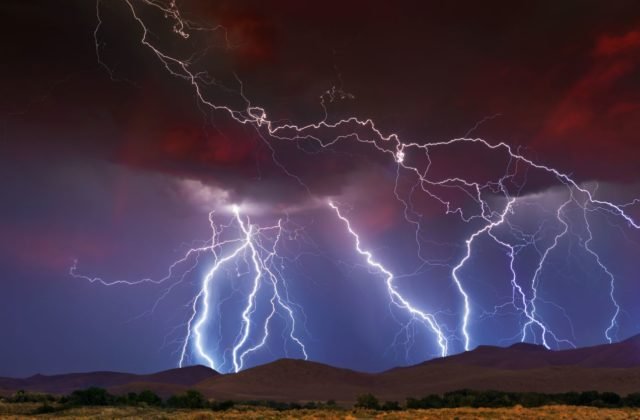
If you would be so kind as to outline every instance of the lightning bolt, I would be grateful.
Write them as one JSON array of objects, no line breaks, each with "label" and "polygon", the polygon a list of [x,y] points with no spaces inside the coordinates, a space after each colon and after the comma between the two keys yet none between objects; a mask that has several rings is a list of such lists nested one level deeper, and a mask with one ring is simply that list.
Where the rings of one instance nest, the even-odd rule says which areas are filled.
[{"label": "lightning bolt", "polygon": [[402,309],[406,310],[413,318],[421,321],[427,325],[437,337],[437,341],[440,348],[442,357],[447,356],[447,339],[444,335],[437,321],[433,315],[422,311],[413,306],[399,293],[394,285],[394,275],[373,257],[372,253],[362,248],[360,239],[358,234],[352,229],[350,221],[341,213],[337,205],[329,201],[329,206],[334,210],[337,216],[345,225],[348,232],[355,239],[355,248],[358,253],[366,258],[367,264],[381,273],[385,276],[385,281],[388,293],[393,304]]},{"label": "lightning bolt", "polygon": [[[190,345],[194,348],[197,356],[213,369],[220,371],[224,370],[224,363],[216,362],[216,356],[208,351],[206,327],[212,320],[211,307],[213,284],[216,278],[223,277],[220,272],[232,262],[242,259],[251,261],[252,273],[252,288],[246,299],[245,306],[241,316],[241,328],[232,350],[233,370],[237,372],[243,368],[244,360],[249,354],[257,351],[266,345],[270,333],[269,324],[280,308],[289,320],[289,338],[299,348],[303,358],[308,360],[308,353],[296,327],[296,313],[286,291],[286,284],[274,267],[274,261],[278,256],[277,249],[282,237],[283,228],[281,219],[275,226],[259,227],[250,223],[249,218],[243,219],[238,206],[232,206],[234,221],[240,232],[239,238],[220,240],[222,230],[231,228],[231,223],[217,227],[213,220],[213,212],[209,215],[212,232],[212,238],[205,246],[189,249],[184,256],[172,264],[167,275],[159,280],[148,278],[132,281],[123,280],[107,281],[100,278],[93,278],[77,273],[77,261],[71,266],[70,275],[76,278],[109,286],[125,285],[132,286],[145,283],[162,284],[176,277],[176,270],[192,258],[197,260],[197,256],[205,252],[211,252],[214,262],[200,283],[200,287],[191,304],[191,314],[186,324],[186,333],[182,341],[178,366],[182,367],[188,358]],[[272,296],[270,302],[272,310],[263,322],[263,334],[256,344],[249,348],[245,348],[249,341],[252,329],[255,323],[251,316],[255,310],[257,297],[263,278],[270,284]],[[178,284],[182,283],[196,265],[192,265],[172,284],[167,288],[156,302],[153,308]],[[275,232],[275,238],[269,248],[265,243],[264,236],[269,230]]]},{"label": "lightning bolt", "polygon": [[[535,304],[538,298],[538,288],[539,278],[549,254],[557,247],[559,242],[566,234],[569,228],[569,224],[563,219],[562,215],[565,207],[573,201],[573,195],[557,209],[557,219],[564,227],[562,231],[555,236],[553,242],[544,252],[535,270],[531,284],[531,289],[533,292],[533,296],[528,305],[523,293],[523,304],[529,319],[527,323],[523,326],[522,333],[522,341],[526,341],[527,332],[534,324],[542,330],[541,335],[542,343],[546,348],[550,348],[546,340],[547,333],[548,333],[546,325],[537,318],[536,313],[536,308]],[[557,340],[558,340],[552,332],[548,332]],[[573,343],[570,344],[575,347]]]},{"label": "lightning bolt", "polygon": [[[161,47],[143,17],[143,13],[159,13],[170,22],[178,43],[200,32],[219,33],[227,46],[231,48],[225,28],[221,26],[205,27],[184,18],[175,1],[141,0],[134,6],[133,0],[122,0],[141,33],[139,43],[151,52],[170,75],[185,81],[192,89],[195,98],[201,106],[224,113],[240,124],[253,127],[271,152],[275,164],[312,194],[301,177],[290,171],[278,160],[276,144],[283,141],[299,146],[309,141],[326,150],[340,142],[352,141],[369,147],[372,151],[388,157],[397,167],[394,195],[403,208],[405,221],[415,228],[416,253],[422,265],[443,265],[451,268],[450,277],[462,304],[459,328],[464,350],[470,350],[477,341],[473,335],[474,297],[465,286],[469,281],[463,272],[473,255],[477,238],[487,237],[507,252],[512,301],[494,307],[494,312],[511,305],[523,318],[520,340],[540,340],[545,347],[565,345],[576,347],[573,342],[559,336],[543,318],[536,304],[546,301],[539,297],[541,285],[540,279],[551,255],[566,238],[573,221],[565,214],[568,205],[575,205],[583,210],[587,236],[579,245],[592,258],[607,277],[614,312],[604,332],[604,339],[614,341],[618,317],[622,309],[615,299],[615,277],[592,246],[594,239],[587,214],[595,211],[621,220],[631,229],[640,231],[640,224],[626,212],[626,208],[635,204],[638,200],[620,204],[596,198],[596,194],[559,169],[534,161],[504,142],[492,143],[480,138],[469,138],[470,133],[485,121],[496,117],[488,117],[476,124],[464,137],[432,142],[404,142],[396,132],[385,134],[373,120],[351,117],[331,122],[327,106],[336,99],[353,99],[352,95],[333,87],[320,96],[321,118],[318,122],[302,125],[271,120],[265,108],[253,105],[244,93],[244,87],[239,78],[237,95],[241,106],[236,107],[216,102],[213,92],[220,87],[206,71],[199,69],[197,60],[182,58]],[[174,277],[174,269],[185,264],[194,255],[207,251],[214,255],[214,264],[202,281],[200,291],[193,299],[179,365],[185,363],[191,341],[198,356],[214,368],[219,366],[205,344],[205,328],[210,319],[211,284],[224,266],[239,258],[244,258],[252,268],[252,287],[241,315],[241,327],[231,351],[233,370],[240,371],[245,365],[245,358],[265,346],[269,337],[271,321],[280,309],[289,319],[289,339],[298,346],[305,359],[308,355],[299,335],[293,303],[289,301],[282,275],[275,262],[282,229],[281,224],[261,229],[242,217],[237,207],[233,211],[241,236],[228,240],[220,241],[214,227],[213,239],[204,247],[190,249],[184,257],[170,266],[168,275],[161,280],[116,281],[112,282],[77,274],[77,263],[71,267],[71,275],[107,286],[152,283],[161,284]],[[549,176],[568,192],[569,198],[555,209],[555,218],[562,229],[554,235],[553,242],[541,251],[538,246],[542,230],[532,236],[512,225],[527,180],[518,183],[517,176],[524,170]],[[423,257],[421,219],[413,205],[413,197],[420,193],[442,207],[445,215],[454,216],[470,226],[470,233],[463,242],[461,255],[456,262],[432,262]],[[507,163],[502,176],[482,183],[461,177],[439,177],[431,171],[432,153],[439,150],[451,150],[456,147],[479,148],[504,158]],[[445,334],[446,326],[438,321],[435,315],[419,309],[398,291],[395,282],[397,277],[361,245],[360,237],[334,202],[328,203],[354,240],[356,253],[365,258],[369,267],[384,277],[391,303],[428,328],[439,346],[441,357],[450,354],[450,338]],[[540,258],[530,282],[525,284],[515,268],[518,255],[527,246],[540,251]],[[254,333],[257,301],[263,287],[268,287],[270,311],[263,321],[261,338],[252,345],[250,339]],[[96,4],[97,25],[95,29],[96,51],[100,64],[108,68],[100,57],[99,31],[103,24],[99,0]],[[443,194],[443,190],[458,192],[473,204],[472,208],[456,203]],[[403,197],[398,184],[401,175],[412,179],[410,192]],[[260,238],[265,231],[277,231],[276,238],[270,246],[265,246]],[[233,250],[221,256],[220,252],[229,247]]]}]

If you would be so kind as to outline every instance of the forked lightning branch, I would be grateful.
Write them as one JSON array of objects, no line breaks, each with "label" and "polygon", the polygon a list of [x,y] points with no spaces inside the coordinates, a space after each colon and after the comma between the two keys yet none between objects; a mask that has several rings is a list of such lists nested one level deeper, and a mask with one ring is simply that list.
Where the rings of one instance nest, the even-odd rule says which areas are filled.
[{"label": "forked lightning branch", "polygon": [[[174,1],[148,0],[122,0],[131,18],[140,47],[152,53],[169,76],[182,80],[200,106],[226,114],[238,124],[253,127],[272,154],[275,165],[313,194],[304,181],[277,158],[278,144],[315,142],[318,147],[329,149],[342,142],[357,142],[374,153],[386,156],[397,169],[396,187],[401,176],[413,179],[414,188],[407,194],[396,188],[394,197],[405,210],[406,223],[416,229],[416,255],[427,264],[421,248],[421,224],[412,215],[415,194],[421,194],[448,214],[474,227],[461,245],[463,252],[450,267],[449,278],[459,298],[451,305],[459,320],[453,331],[445,327],[436,310],[421,307],[420,296],[408,296],[400,292],[393,271],[380,262],[380,255],[373,255],[371,244],[363,244],[356,225],[331,197],[326,197],[326,211],[334,213],[335,225],[354,241],[352,259],[359,258],[369,266],[371,275],[385,284],[390,304],[406,314],[407,323],[418,323],[431,337],[441,356],[450,355],[453,341],[461,342],[465,351],[481,343],[475,336],[471,321],[474,316],[474,297],[467,285],[474,280],[463,271],[480,240],[491,240],[505,252],[508,277],[504,279],[513,291],[511,300],[503,303],[522,315],[521,331],[516,339],[539,343],[548,348],[575,347],[571,337],[560,336],[540,311],[540,279],[551,256],[561,250],[560,243],[568,239],[572,224],[581,223],[585,228],[578,241],[580,252],[597,264],[607,281],[609,309],[598,315],[606,319],[607,326],[600,334],[609,343],[617,339],[618,319],[622,310],[617,297],[615,273],[593,247],[594,235],[590,225],[595,214],[619,220],[630,230],[640,230],[640,224],[626,212],[631,203],[616,203],[605,200],[561,170],[533,160],[503,142],[495,143],[479,138],[458,138],[434,142],[403,141],[396,133],[384,133],[372,119],[350,117],[329,123],[325,109],[320,120],[312,124],[281,123],[270,119],[266,109],[253,105],[244,93],[241,82],[236,93],[242,107],[220,103],[211,89],[210,76],[191,60],[197,51],[188,51],[182,56],[176,56],[154,36],[149,17],[160,14],[178,44],[205,34],[216,33],[226,41],[226,29],[220,26],[208,27],[186,19]],[[297,349],[299,357],[314,358],[313,346],[305,340],[303,309],[289,298],[286,276],[281,268],[280,246],[284,230],[281,220],[271,226],[261,227],[252,223],[238,206],[231,208],[233,219],[226,227],[217,225],[211,216],[212,239],[203,247],[190,249],[183,257],[170,266],[168,276],[157,280],[109,281],[79,274],[76,264],[72,268],[71,275],[108,286],[140,286],[145,283],[169,284],[162,298],[192,269],[199,253],[210,253],[215,261],[200,280],[187,315],[178,363],[180,367],[193,357],[217,370],[242,371],[250,354],[263,350],[270,338],[270,326],[277,315],[287,319],[287,341]],[[519,194],[527,181],[518,179],[518,167],[553,178],[567,198],[552,211],[559,228],[550,243],[543,244],[519,231],[510,221],[517,215]],[[209,345],[209,328],[214,318],[222,315],[215,305],[221,299],[213,293],[213,285],[224,277],[222,271],[240,258],[251,270],[252,286],[246,295],[231,348],[215,352]],[[443,177],[431,170],[433,151],[460,147],[479,148],[505,158],[504,172],[493,180],[480,182],[463,175]],[[520,251],[527,246],[537,247],[540,257],[533,275],[519,272],[516,263]],[[454,202],[442,192],[443,188],[456,190],[468,196],[474,206],[472,210]],[[99,62],[109,70],[101,55],[101,0],[95,4],[98,23],[94,33]],[[219,230],[223,228],[236,232],[231,239],[220,240]],[[567,215],[569,206],[580,210],[581,221]],[[268,311],[256,311],[259,299],[268,302]],[[399,329],[406,329],[408,324],[402,322]],[[313,156],[304,154],[305,159],[313,160]],[[231,354],[228,364],[224,354]],[[319,103],[325,108],[322,94]]]}]

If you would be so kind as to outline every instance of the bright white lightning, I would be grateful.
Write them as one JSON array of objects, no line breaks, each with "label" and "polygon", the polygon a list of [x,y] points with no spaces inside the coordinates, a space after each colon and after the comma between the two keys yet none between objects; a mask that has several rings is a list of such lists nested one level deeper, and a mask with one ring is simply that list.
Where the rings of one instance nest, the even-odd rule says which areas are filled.
[{"label": "bright white lightning", "polygon": [[[238,206],[232,206],[234,220],[240,231],[242,237],[220,241],[220,232],[213,220],[213,213],[209,214],[212,233],[211,241],[202,247],[189,249],[183,257],[170,265],[168,275],[159,280],[155,280],[147,278],[134,281],[118,280],[109,282],[99,278],[93,278],[76,273],[77,262],[70,268],[70,273],[73,277],[93,282],[98,282],[106,286],[126,285],[131,286],[145,283],[162,284],[173,278],[175,270],[195,255],[196,263],[183,273],[177,281],[167,288],[154,305],[154,310],[160,300],[164,299],[176,285],[181,284],[197,263],[197,257],[203,252],[210,251],[214,259],[213,265],[203,277],[198,291],[191,303],[191,314],[186,324],[186,331],[180,351],[178,366],[183,367],[188,359],[190,344],[194,348],[197,356],[206,362],[211,369],[222,371],[222,365],[216,361],[216,355],[211,354],[207,347],[206,340],[207,336],[206,332],[207,324],[212,321],[211,311],[212,291],[213,283],[225,266],[236,260],[249,257],[253,271],[251,292],[248,296],[242,315],[242,323],[238,339],[232,348],[233,362],[233,370],[237,372],[243,368],[245,356],[257,351],[268,342],[270,321],[277,312],[278,307],[282,309],[288,318],[289,322],[288,330],[290,339],[300,350],[305,361],[308,357],[307,350],[297,331],[296,316],[288,297],[283,296],[281,289],[287,286],[271,266],[278,255],[277,250],[283,230],[281,221],[276,225],[262,228],[251,224],[248,218],[244,221]],[[263,278],[270,284],[273,292],[270,302],[272,310],[263,322],[263,335],[259,342],[250,348],[244,349],[248,342],[253,324],[257,322],[250,317],[255,309],[257,295]],[[261,238],[265,231],[275,231],[277,236],[268,250],[261,242]],[[219,256],[223,249],[231,247],[224,257]],[[229,229],[232,225],[226,225],[220,229]]]},{"label": "bright white lightning", "polygon": [[[246,355],[256,351],[266,344],[269,333],[269,324],[276,312],[275,301],[288,315],[291,323],[291,327],[289,336],[294,343],[299,346],[305,361],[308,357],[305,346],[296,334],[296,322],[294,313],[290,306],[288,301],[282,298],[278,288],[278,278],[269,268],[270,261],[276,254],[276,248],[280,239],[282,228],[280,220],[277,226],[264,228],[256,228],[248,222],[243,221],[238,207],[233,205],[233,213],[244,237],[242,244],[224,258],[218,259],[203,281],[201,290],[193,304],[193,311],[195,315],[198,300],[202,302],[203,308],[196,323],[191,329],[192,316],[189,322],[187,335],[181,356],[180,367],[183,362],[187,343],[193,329],[195,346],[198,354],[208,362],[212,369],[217,369],[216,365],[205,349],[202,340],[201,328],[209,319],[209,297],[210,283],[216,274],[223,265],[236,258],[244,251],[249,251],[254,272],[253,285],[242,314],[242,325],[240,335],[232,350],[232,359],[234,371],[237,372],[243,368]],[[256,300],[260,284],[266,272],[273,289],[273,296],[270,301],[272,310],[265,320],[263,328],[263,337],[258,344],[241,352],[242,348],[247,344],[253,323],[251,317],[256,307]],[[264,248],[257,244],[256,235],[265,230],[272,230],[277,229],[277,236],[271,250],[263,257]]]},{"label": "bright white lightning", "polygon": [[[224,264],[238,256],[242,251],[248,247],[251,240],[251,230],[250,228],[244,243],[227,256],[216,261],[212,269],[207,274],[202,284],[201,290],[194,301],[193,305],[194,315],[197,311],[196,306],[200,300],[202,306],[202,310],[192,329],[189,321],[188,335],[185,339],[186,344],[190,339],[190,332],[193,330],[195,347],[200,357],[204,358],[212,369],[217,370],[218,368],[212,358],[205,349],[203,342],[203,334],[202,329],[204,325],[209,319],[210,284],[217,272]],[[184,360],[185,344],[181,357],[179,365],[181,367]],[[239,215],[236,211],[236,216],[239,220]]]},{"label": "bright white lightning", "polygon": [[[305,360],[309,358],[305,347],[300,338],[296,336],[296,320],[292,309],[282,296],[279,290],[279,282],[278,277],[273,271],[270,266],[276,254],[275,250],[280,240],[282,231],[281,221],[279,221],[277,227],[277,235],[273,245],[273,249],[267,252],[266,257],[262,258],[260,251],[254,241],[249,242],[251,257],[256,273],[254,288],[248,298],[247,305],[242,315],[244,326],[241,338],[236,344],[233,349],[233,364],[236,372],[242,370],[245,358],[248,354],[256,351],[264,346],[269,335],[269,323],[276,312],[276,303],[288,314],[291,324],[289,336],[292,341],[299,346]],[[254,306],[255,299],[259,286],[259,278],[266,276],[273,289],[273,295],[270,301],[272,309],[264,323],[264,332],[262,340],[254,346],[239,353],[240,349],[246,344],[251,324],[251,313]],[[249,230],[240,219],[239,222],[242,230],[246,235],[250,234]]]},{"label": "bright white lightning", "polygon": [[[558,246],[560,240],[565,236],[568,231],[569,227],[568,223],[563,219],[563,211],[573,200],[572,194],[569,199],[562,204],[557,210],[557,219],[563,226],[563,230],[556,235],[552,243],[544,252],[537,266],[532,279],[531,288],[533,295],[528,305],[524,294],[523,297],[524,310],[529,319],[524,325],[522,331],[522,336],[521,341],[526,341],[527,332],[533,325],[537,325],[542,330],[541,337],[542,343],[546,348],[550,348],[546,340],[548,331],[546,326],[537,318],[536,311],[536,302],[538,298],[538,285],[540,276],[546,261],[551,252]],[[552,332],[551,334],[557,342],[558,340]],[[574,348],[575,346],[573,343],[569,342]]]},{"label": "bright white lightning", "polygon": [[357,252],[366,258],[367,264],[380,272],[386,277],[385,281],[388,292],[392,302],[398,307],[407,311],[412,317],[417,319],[429,326],[432,331],[436,336],[442,358],[448,354],[448,341],[433,314],[426,313],[414,307],[398,292],[394,284],[394,275],[379,262],[375,260],[371,252],[363,249],[361,243],[359,236],[352,228],[350,222],[340,211],[337,205],[329,201],[329,206],[334,210],[338,218],[343,221],[349,233],[355,240],[355,248]]},{"label": "bright white lightning", "polygon": [[621,308],[615,297],[615,277],[608,268],[601,260],[600,255],[593,250],[590,245],[593,240],[593,235],[591,230],[591,226],[587,217],[586,209],[583,214],[586,227],[588,234],[588,238],[584,243],[584,247],[587,251],[587,252],[593,256],[600,269],[605,273],[609,280],[609,287],[610,285],[609,293],[610,299],[614,307],[614,312],[609,325],[605,331],[605,336],[609,343],[613,343],[613,338],[611,335],[612,331],[617,327],[617,319],[620,313]]},{"label": "bright white lightning", "polygon": [[494,228],[500,225],[504,222],[506,215],[514,201],[513,198],[507,205],[497,221],[491,222],[472,234],[465,242],[466,248],[466,252],[464,256],[454,268],[451,273],[454,281],[458,289],[459,293],[463,296],[464,306],[462,322],[462,332],[464,339],[464,345],[465,351],[470,350],[470,343],[471,339],[468,330],[469,319],[471,312],[469,296],[463,287],[458,273],[464,266],[466,262],[470,259],[472,250],[472,245],[476,238],[484,234],[489,232]]},{"label": "bright white lightning", "polygon": [[[239,96],[245,104],[243,110],[217,103],[206,95],[205,88],[211,85],[206,72],[194,70],[195,63],[172,55],[156,45],[145,22],[131,0],[123,0],[142,33],[140,42],[154,54],[171,75],[183,79],[193,88],[196,99],[203,105],[213,110],[225,112],[238,123],[255,127],[269,149],[276,164],[306,188],[302,180],[278,161],[271,140],[299,143],[306,141],[316,142],[321,148],[328,148],[341,141],[352,140],[369,146],[374,150],[390,157],[397,166],[416,180],[410,194],[419,191],[442,205],[446,214],[458,215],[465,223],[480,219],[484,224],[465,239],[465,254],[452,269],[451,276],[464,305],[461,322],[465,350],[470,350],[473,339],[470,324],[472,296],[464,288],[460,273],[470,259],[474,240],[485,234],[507,249],[514,293],[513,306],[520,309],[527,319],[522,330],[522,342],[534,325],[541,329],[541,341],[548,347],[547,334],[557,342],[573,343],[557,338],[537,312],[539,278],[550,253],[554,250],[569,228],[570,221],[561,215],[568,202],[578,203],[574,193],[585,197],[584,203],[579,204],[585,213],[585,220],[589,236],[582,246],[594,259],[610,280],[610,297],[615,307],[614,315],[604,335],[609,342],[621,309],[615,299],[615,278],[591,246],[593,237],[585,212],[600,211],[621,218],[633,229],[640,229],[640,224],[625,212],[625,208],[638,200],[620,205],[595,198],[593,193],[580,185],[570,176],[556,169],[533,161],[503,142],[492,144],[483,139],[466,137],[434,142],[403,142],[396,133],[384,134],[371,119],[347,118],[332,123],[328,122],[326,103],[321,102],[324,117],[317,123],[301,125],[270,120],[265,109],[251,104],[244,94],[241,80]],[[509,160],[555,177],[571,194],[571,200],[557,208],[557,218],[564,227],[541,257],[530,287],[533,297],[528,300],[522,286],[518,281],[514,266],[516,255],[515,246],[499,238],[492,230],[509,226],[506,222],[513,209],[513,200],[503,183],[512,173],[493,183],[481,184],[458,177],[439,179],[429,172],[431,164],[430,151],[457,146],[480,146],[495,153],[504,152]],[[241,369],[246,355],[260,348],[268,337],[268,325],[278,305],[291,317],[290,339],[300,347],[306,359],[306,350],[296,335],[295,316],[279,291],[277,270],[271,268],[273,256],[252,239],[254,232],[237,216],[245,238],[226,242],[224,246],[233,245],[250,254],[254,273],[254,286],[242,315],[243,326],[233,350],[233,362],[235,371]],[[358,252],[367,258],[367,262],[386,276],[386,282],[392,302],[428,325],[435,334],[443,355],[447,353],[448,342],[434,316],[415,309],[393,286],[394,275],[376,261],[370,253],[361,249],[358,235],[352,230],[348,220],[341,215],[337,207],[330,204],[355,239]],[[272,287],[271,312],[265,322],[263,340],[253,347],[244,350],[252,326],[251,317],[261,278],[267,278]],[[181,39],[188,39],[190,33],[196,31],[221,31],[227,43],[226,30],[219,26],[204,28],[184,19],[174,1],[142,0],[142,4],[162,12],[166,19],[173,21],[172,30]],[[194,298],[192,316],[188,323],[188,338],[192,334],[200,339],[195,326],[203,326],[209,313],[205,297],[210,292],[205,288]],[[455,188],[468,195],[477,205],[477,211],[471,214],[436,193],[434,187]],[[489,205],[482,192],[491,191],[497,185],[508,202],[501,213],[489,212]],[[175,266],[187,261],[189,254],[169,267],[169,276],[159,281],[150,280],[106,282],[98,278],[81,277],[107,285],[149,282],[160,283],[171,277]],[[415,152],[421,154],[428,164],[425,169],[407,162],[407,157]],[[99,54],[98,31],[103,23],[100,17],[100,0],[95,10],[99,21],[94,34],[96,38],[96,53]],[[195,253],[208,250],[214,253],[222,246],[212,241],[210,246],[188,251]],[[422,260],[418,234],[420,222],[406,219],[415,225],[418,257]],[[213,279],[214,270],[204,279],[207,286]],[[396,192],[396,196],[405,206],[405,217],[408,204]],[[198,352],[205,360],[206,351],[200,341],[203,350]],[[515,296],[522,298],[521,306],[516,305]],[[186,350],[186,342],[180,359],[182,364]],[[70,273],[77,277],[75,263]],[[526,245],[535,245],[535,239]],[[197,313],[201,305],[203,312]]]}]

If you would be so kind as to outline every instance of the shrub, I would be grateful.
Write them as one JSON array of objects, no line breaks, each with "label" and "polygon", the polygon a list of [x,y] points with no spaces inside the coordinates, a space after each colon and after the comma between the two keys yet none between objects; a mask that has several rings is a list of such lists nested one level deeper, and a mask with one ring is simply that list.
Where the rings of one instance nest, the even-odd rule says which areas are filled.
[{"label": "shrub", "polygon": [[207,404],[205,397],[198,391],[194,390],[187,390],[185,393],[171,396],[167,401],[167,405],[170,407],[179,408],[189,408],[194,409],[201,408],[205,408]]},{"label": "shrub", "polygon": [[417,409],[422,408],[418,399],[410,397],[409,396],[406,400],[406,408],[409,409]]},{"label": "shrub", "polygon": [[423,408],[433,408],[448,407],[452,408],[468,406],[477,407],[511,407],[517,404],[527,407],[538,407],[553,404],[580,405],[586,406],[609,407],[634,406],[640,407],[640,393],[630,394],[624,398],[613,392],[606,392],[588,391],[580,393],[572,392],[553,394],[530,392],[517,393],[513,392],[491,391],[476,391],[465,389],[446,393],[441,397],[437,395],[430,395],[421,399],[407,398],[406,407],[410,409]]},{"label": "shrub", "polygon": [[51,405],[47,402],[44,402],[43,404],[35,409],[33,414],[37,415],[41,414],[45,414],[54,413],[59,411],[64,408],[58,408]]},{"label": "shrub", "polygon": [[490,390],[490,391],[479,392],[474,396],[474,400],[472,404],[475,407],[509,407],[515,405],[514,401],[508,393]]},{"label": "shrub", "polygon": [[406,403],[406,408],[411,409],[418,409],[422,408],[426,409],[433,408],[441,408],[444,404],[443,399],[439,395],[435,394],[431,394],[421,399],[407,398]]},{"label": "shrub", "polygon": [[621,405],[622,398],[617,394],[612,392],[604,392],[600,394],[600,398],[604,403],[605,405],[609,406],[616,407]]},{"label": "shrub", "polygon": [[381,406],[381,410],[388,411],[396,411],[401,410],[401,408],[398,402],[396,401],[387,401]]},{"label": "shrub", "polygon": [[634,407],[640,407],[640,393],[632,393],[627,395],[624,399],[624,404],[625,406]]},{"label": "shrub", "polygon": [[580,398],[580,394],[576,392],[568,392],[561,394],[557,394],[559,400],[558,402],[563,404],[570,405],[578,405],[579,403]]},{"label": "shrub", "polygon": [[423,408],[439,408],[443,407],[444,403],[442,398],[438,395],[436,394],[432,394],[420,400],[420,403]]},{"label": "shrub", "polygon": [[13,403],[34,402],[40,402],[44,403],[51,402],[55,401],[55,397],[49,394],[41,393],[37,393],[27,392],[23,390],[17,390],[11,397],[7,398],[7,402]]},{"label": "shrub", "polygon": [[517,398],[520,404],[525,407],[538,407],[546,404],[548,401],[545,395],[543,394],[531,392],[522,393],[518,394]]},{"label": "shrub", "polygon": [[143,390],[137,397],[136,402],[146,404],[150,406],[158,406],[162,405],[162,399],[158,395],[153,392],[149,390]]},{"label": "shrub", "polygon": [[467,389],[460,390],[449,392],[444,394],[443,399],[443,407],[468,407],[472,406],[475,400],[477,392]]},{"label": "shrub", "polygon": [[68,397],[67,402],[72,405],[104,406],[113,404],[116,400],[114,396],[108,393],[105,389],[96,387],[91,387],[84,390],[76,390]]},{"label": "shrub", "polygon": [[210,408],[214,411],[225,411],[231,409],[235,405],[234,401],[228,400],[224,400],[226,401],[214,401],[210,403]]},{"label": "shrub", "polygon": [[357,401],[355,407],[359,408],[370,409],[376,410],[379,409],[379,402],[377,398],[372,394],[369,393],[358,396]]},{"label": "shrub", "polygon": [[599,393],[596,391],[585,391],[580,394],[578,401],[579,405],[592,405],[595,401],[599,399]]},{"label": "shrub", "polygon": [[334,400],[327,400],[324,407],[333,409],[338,407],[336,401]]}]

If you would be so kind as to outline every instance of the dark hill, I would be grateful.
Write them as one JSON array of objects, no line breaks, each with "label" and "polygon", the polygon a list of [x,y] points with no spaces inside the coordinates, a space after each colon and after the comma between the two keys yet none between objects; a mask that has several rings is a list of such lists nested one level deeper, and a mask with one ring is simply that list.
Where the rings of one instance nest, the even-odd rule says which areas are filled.
[{"label": "dark hill", "polygon": [[640,367],[640,334],[621,342],[582,348],[558,351],[547,350],[543,346],[524,343],[517,343],[507,348],[488,346],[479,346],[475,350],[444,358],[431,360],[423,363],[421,365],[436,364],[477,366],[504,369],[528,369],[552,366],[578,366],[592,368],[619,368]]},{"label": "dark hill", "polygon": [[55,375],[35,375],[24,379],[0,378],[0,389],[11,390],[24,390],[60,394],[70,393],[74,390],[95,386],[109,389],[133,383],[159,384],[185,386],[192,386],[206,378],[217,375],[218,373],[204,366],[191,366],[189,367],[173,369],[152,374],[143,375],[115,372],[100,372],[78,373]]},{"label": "dark hill", "polygon": [[371,392],[383,399],[403,400],[409,396],[420,396],[466,388],[481,390],[489,389],[524,392],[529,391],[554,393],[558,392],[596,390],[616,392],[622,394],[640,391],[640,336],[618,343],[564,351],[550,351],[541,346],[519,343],[506,348],[487,346],[481,346],[472,351],[440,359],[435,359],[418,365],[393,369],[375,374],[366,374],[301,360],[280,360],[232,375],[226,375],[210,378],[198,384],[198,389],[213,398],[266,399],[289,401],[321,400],[332,399],[344,402],[352,402],[360,393]]},{"label": "dark hill", "polygon": [[338,368],[310,361],[286,359],[281,359],[268,364],[255,367],[235,374],[225,375],[210,378],[198,384],[198,389],[202,390],[206,395],[221,399],[236,399],[247,400],[264,399],[294,401],[303,400],[350,400],[367,389],[371,388],[375,381],[376,375]]},{"label": "dark hill", "polygon": [[308,361],[284,359],[249,369],[236,374],[220,375],[211,369],[201,366],[170,370],[148,375],[139,375],[111,372],[98,372],[48,376],[38,375],[23,379],[0,378],[0,391],[9,392],[21,389],[62,394],[91,386],[104,387],[114,393],[151,389],[164,397],[191,388],[196,388],[211,398],[242,400],[318,401],[332,399],[346,404],[354,401],[358,395],[370,392],[382,399],[402,400],[410,396],[418,397],[433,393],[440,393],[465,388],[480,390],[527,391],[554,393],[558,392],[594,390],[621,393],[640,392],[640,335],[621,342],[573,350],[553,351],[532,344],[516,344],[506,348],[487,346],[480,346],[472,351],[411,366],[398,368],[375,374],[358,372]]}]

